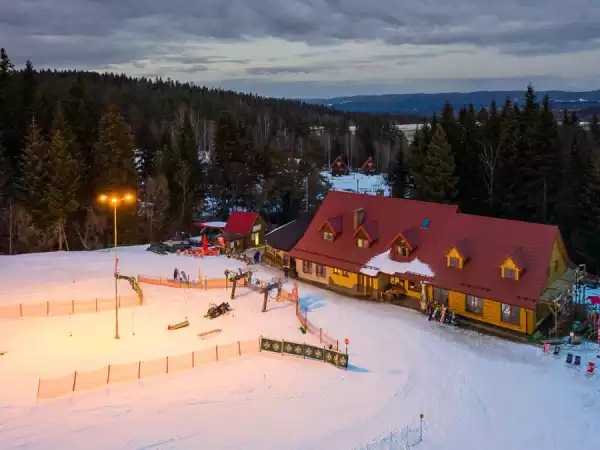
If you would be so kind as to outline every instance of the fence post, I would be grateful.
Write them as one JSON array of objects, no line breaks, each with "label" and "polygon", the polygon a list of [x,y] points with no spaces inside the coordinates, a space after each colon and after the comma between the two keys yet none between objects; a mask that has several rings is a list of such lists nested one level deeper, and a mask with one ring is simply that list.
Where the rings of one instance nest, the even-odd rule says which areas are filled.
[{"label": "fence post", "polygon": [[207,282],[207,277],[205,274],[204,281],[204,285],[206,291],[208,289]]},{"label": "fence post", "polygon": [[72,313],[75,313],[75,307],[74,309],[75,302],[74,304],[74,299],[72,299]]},{"label": "fence post", "polygon": [[36,399],[37,400],[39,399],[39,395],[41,382],[41,378],[38,378],[38,386],[37,390]]},{"label": "fence post", "polygon": [[138,365],[138,379],[142,378],[141,377],[141,360],[139,360]]},{"label": "fence post", "polygon": [[282,339],[281,342],[281,355],[284,355],[284,339]]},{"label": "fence post", "polygon": [[107,379],[106,384],[109,384],[110,382],[111,365],[109,363],[108,368],[107,375]]},{"label": "fence post", "polygon": [[49,301],[47,301],[47,316],[49,316]]},{"label": "fence post", "polygon": [[195,368],[195,358],[194,351],[192,351],[192,368]]},{"label": "fence post", "polygon": [[23,317],[23,308],[22,303],[19,304],[20,308],[20,317]]},{"label": "fence post", "polygon": [[218,363],[218,345],[215,346],[216,354],[216,360]]},{"label": "fence post", "polygon": [[98,311],[98,298],[96,298],[95,301],[95,309],[97,313]]},{"label": "fence post", "polygon": [[238,341],[238,351],[240,357],[241,355],[241,345],[239,339]]},{"label": "fence post", "polygon": [[322,328],[319,329],[320,345],[322,342]]},{"label": "fence post", "polygon": [[74,392],[76,387],[77,371],[74,372],[74,377],[72,391]]},{"label": "fence post", "polygon": [[166,360],[166,372],[168,375],[169,371],[169,358],[167,355]]},{"label": "fence post", "polygon": [[260,335],[259,338],[259,352],[262,352],[262,335]]}]

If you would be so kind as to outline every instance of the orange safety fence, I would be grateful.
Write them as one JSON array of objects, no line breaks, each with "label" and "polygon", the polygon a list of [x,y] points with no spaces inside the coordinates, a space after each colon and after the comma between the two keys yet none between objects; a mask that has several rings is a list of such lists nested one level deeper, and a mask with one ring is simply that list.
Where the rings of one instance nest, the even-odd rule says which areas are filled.
[{"label": "orange safety fence", "polygon": [[157,285],[178,288],[205,289],[203,290],[218,288],[223,288],[227,289],[231,284],[226,278],[220,278],[208,279],[206,276],[199,280],[191,280],[188,282],[165,277],[160,277],[144,275],[138,275],[138,282],[140,283]]},{"label": "orange safety fence", "polygon": [[51,399],[67,395],[73,392],[97,389],[112,383],[128,382],[160,375],[180,372],[200,367],[213,363],[259,353],[260,349],[260,338],[246,341],[238,341],[233,343],[221,345],[202,350],[150,360],[144,360],[126,364],[110,365],[100,369],[88,371],[74,372],[70,375],[51,379],[39,379],[37,395],[37,399]]},{"label": "orange safety fence", "polygon": [[[71,314],[88,313],[111,310],[115,310],[115,300],[113,296],[112,298],[98,298],[91,300],[49,301],[37,303],[25,303],[10,305],[0,305],[0,319],[13,319],[25,317],[46,317],[63,316]],[[142,298],[136,294],[129,296],[118,296],[119,308],[137,307],[142,305]]]}]

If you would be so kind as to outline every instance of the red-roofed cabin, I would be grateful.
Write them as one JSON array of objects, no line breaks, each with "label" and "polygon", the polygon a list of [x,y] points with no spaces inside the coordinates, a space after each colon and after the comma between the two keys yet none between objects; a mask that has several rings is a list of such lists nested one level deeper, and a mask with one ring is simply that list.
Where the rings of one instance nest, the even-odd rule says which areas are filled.
[{"label": "red-roofed cabin", "polygon": [[369,175],[372,175],[376,173],[376,167],[372,157],[369,157],[364,163],[361,168],[362,173]]},{"label": "red-roofed cabin", "polygon": [[255,213],[240,211],[233,211],[230,216],[225,226],[221,235],[225,242],[225,248],[227,252],[238,251],[261,246],[264,244],[264,237],[267,231],[266,223],[259,214]]},{"label": "red-roofed cabin", "polygon": [[337,176],[347,175],[348,173],[348,168],[346,164],[344,162],[341,156],[338,156],[331,165],[331,171],[332,175]]},{"label": "red-roofed cabin", "polygon": [[568,267],[569,260],[559,229],[554,226],[464,214],[456,206],[335,191],[329,191],[307,230],[289,254],[295,259],[299,278],[349,294],[375,297],[384,292],[399,291],[405,295],[406,303],[422,310],[433,304],[447,307],[464,318],[532,335],[551,314],[549,307],[556,298],[568,299],[569,282],[573,275]]}]

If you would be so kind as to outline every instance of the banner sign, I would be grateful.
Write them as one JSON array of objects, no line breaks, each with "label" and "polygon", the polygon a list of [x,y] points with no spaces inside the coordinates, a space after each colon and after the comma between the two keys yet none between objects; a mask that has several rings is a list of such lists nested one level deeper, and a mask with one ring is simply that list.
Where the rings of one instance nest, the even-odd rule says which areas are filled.
[{"label": "banner sign", "polygon": [[348,354],[312,345],[299,343],[283,340],[277,340],[269,338],[261,337],[260,347],[262,351],[268,351],[276,353],[293,355],[297,356],[330,363],[335,366],[348,369]]}]

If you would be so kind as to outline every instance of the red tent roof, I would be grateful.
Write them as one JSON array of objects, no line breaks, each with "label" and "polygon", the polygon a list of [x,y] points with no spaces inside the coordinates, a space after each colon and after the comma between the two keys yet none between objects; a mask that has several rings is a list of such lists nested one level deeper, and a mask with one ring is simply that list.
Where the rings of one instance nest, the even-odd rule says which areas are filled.
[{"label": "red tent roof", "polygon": [[338,156],[331,165],[331,168],[334,169],[341,168],[345,168],[346,166],[341,156]]},{"label": "red tent roof", "polygon": [[230,216],[225,227],[225,231],[233,233],[238,233],[244,235],[249,234],[253,225],[258,217],[258,213],[253,213],[241,211],[233,211]]},{"label": "red tent roof", "polygon": [[370,170],[374,167],[374,163],[372,157],[368,157],[368,158],[363,164],[361,168],[362,171]]},{"label": "red tent roof", "polygon": [[[558,228],[553,226],[462,214],[456,206],[335,191],[330,191],[326,197],[305,234],[292,251],[290,256],[357,273],[375,256],[388,250],[399,233],[409,233],[411,244],[417,241],[418,245],[407,260],[417,258],[429,266],[436,276],[428,280],[432,285],[517,306],[534,309],[545,285],[548,267],[555,239],[559,236]],[[365,208],[365,221],[377,222],[378,239],[369,248],[358,248],[354,238],[353,211],[358,208]],[[519,280],[508,280],[501,277],[500,266],[507,256],[515,254],[515,249],[519,249],[517,260],[527,262],[527,270]],[[342,216],[343,231],[333,242],[325,241],[318,230],[327,219]],[[468,260],[462,269],[448,267],[445,256],[449,249],[457,246],[468,255]],[[402,279],[427,279],[416,275],[401,274]],[[421,226],[427,217],[429,221],[426,227]]]}]

